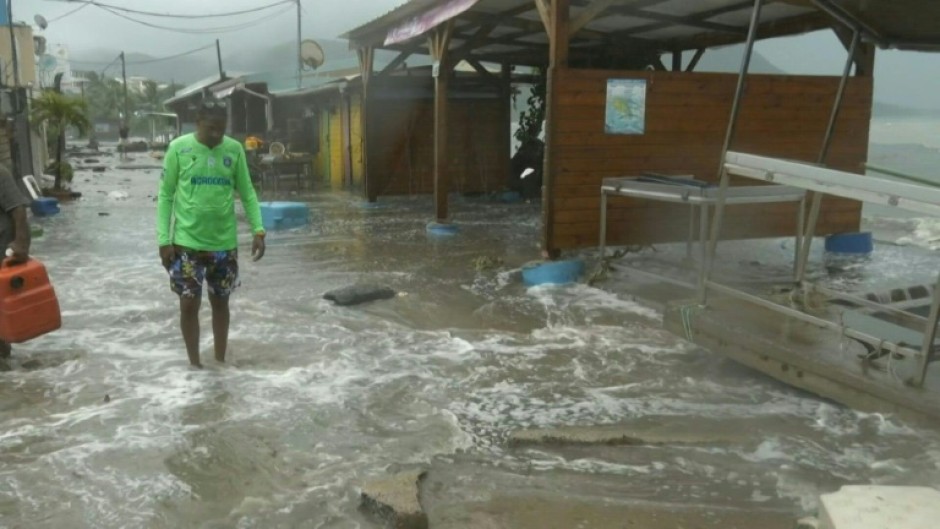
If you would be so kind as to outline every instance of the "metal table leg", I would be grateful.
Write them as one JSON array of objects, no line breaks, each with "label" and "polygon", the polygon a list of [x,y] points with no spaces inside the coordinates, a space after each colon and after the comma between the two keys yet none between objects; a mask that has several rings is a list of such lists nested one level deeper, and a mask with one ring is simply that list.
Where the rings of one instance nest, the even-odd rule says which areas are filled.
[{"label": "metal table leg", "polygon": [[940,275],[938,279],[933,295],[933,300],[930,313],[925,330],[924,337],[924,341],[922,345],[922,354],[920,370],[914,382],[916,386],[921,387],[925,382],[928,368],[932,359],[933,346],[937,335],[938,319],[940,319]]},{"label": "metal table leg", "polygon": [[600,258],[603,260],[606,256],[607,220],[607,203],[608,201],[606,192],[602,188],[601,195],[601,204],[600,237],[599,243],[600,253]]}]

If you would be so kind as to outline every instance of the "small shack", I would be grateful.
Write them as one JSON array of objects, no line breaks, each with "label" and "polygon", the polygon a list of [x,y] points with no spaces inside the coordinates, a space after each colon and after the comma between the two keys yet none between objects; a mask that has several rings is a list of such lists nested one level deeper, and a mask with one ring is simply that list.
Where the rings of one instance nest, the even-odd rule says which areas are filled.
[{"label": "small shack", "polygon": [[[832,28],[849,50],[851,35],[836,24],[829,2],[793,0],[413,0],[346,34],[361,59],[364,98],[365,186],[370,200],[388,185],[387,154],[372,145],[382,137],[408,130],[411,115],[426,113],[434,162],[430,169],[438,222],[449,221],[448,196],[475,151],[493,149],[503,165],[509,156],[509,72],[518,65],[547,69],[546,138],[543,184],[543,252],[553,257],[563,250],[597,245],[600,219],[599,191],[604,178],[649,173],[692,175],[708,182],[718,182],[724,152],[731,148],[778,157],[818,162],[847,171],[860,172],[867,155],[873,84],[874,45],[867,42],[853,48],[855,75],[849,79],[829,149],[822,148],[829,118],[840,87],[839,77],[768,75],[749,75],[741,108],[733,109],[738,75],[695,72],[697,63],[710,48],[746,42],[754,12],[760,13],[755,36],[761,40]],[[621,198],[611,202],[609,244],[661,242],[686,237],[689,221],[686,207]],[[402,92],[397,80],[372,66],[376,50],[394,50],[400,63],[413,54],[429,55],[435,63],[423,89],[428,106],[403,115],[402,106],[385,103]],[[797,205],[739,207],[728,213],[726,236],[759,237],[793,233]],[[460,104],[455,99],[463,88],[452,67],[463,60],[477,68],[480,81],[493,87],[492,109]],[[831,233],[858,229],[861,206],[852,200],[828,199],[824,206],[819,231]],[[454,140],[456,135],[464,133],[468,120],[488,134],[483,143]],[[486,64],[498,65],[502,74],[493,76]]]},{"label": "small shack", "polygon": [[273,107],[266,83],[253,81],[249,76],[239,75],[232,77],[224,75],[209,77],[181,89],[176,95],[165,102],[165,106],[178,116],[181,132],[190,132],[195,129],[196,112],[200,101],[207,97],[227,100],[229,134],[240,141],[251,135],[265,135],[270,129],[270,124],[274,122],[272,117]]},{"label": "small shack", "polygon": [[357,75],[348,78],[330,79],[316,86],[275,94],[274,121],[274,136],[283,136],[289,151],[307,152],[313,154],[314,178],[335,190],[362,186],[362,166],[360,114],[361,104],[361,92],[358,88]]}]

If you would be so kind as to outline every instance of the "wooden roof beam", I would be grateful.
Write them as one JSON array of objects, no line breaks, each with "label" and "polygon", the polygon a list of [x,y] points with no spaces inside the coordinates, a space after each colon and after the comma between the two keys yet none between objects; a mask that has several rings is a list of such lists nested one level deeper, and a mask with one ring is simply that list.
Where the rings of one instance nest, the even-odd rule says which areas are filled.
[{"label": "wooden roof beam", "polygon": [[[752,9],[754,4],[753,0],[742,0],[741,2],[697,13],[686,18],[698,21],[704,21],[710,18],[731,12],[739,11],[743,9]],[[662,21],[617,32],[617,36],[626,36],[668,28],[677,25],[673,22],[668,22]],[[746,29],[741,30],[746,33]]]},{"label": "wooden roof beam", "polygon": [[552,24],[551,23],[550,7],[547,2],[550,0],[533,0],[536,7],[541,20],[544,26],[546,33],[550,33]]},{"label": "wooden roof beam", "polygon": [[[831,20],[827,15],[821,12],[817,12],[782,20],[766,22],[759,27],[757,37],[760,40],[778,37],[795,35],[832,27]],[[690,39],[679,39],[668,41],[666,49],[680,51],[703,48],[708,48],[744,42],[738,36],[726,35],[707,34],[697,36]]]},{"label": "wooden roof beam", "polygon": [[716,23],[705,21],[715,15],[700,16],[699,14],[687,16],[676,16],[652,12],[644,10],[627,7],[619,7],[611,9],[611,11],[618,14],[657,21],[666,24],[668,27],[678,25],[693,27],[715,31],[720,31],[744,35],[746,36],[748,32],[747,28]]},{"label": "wooden roof beam", "polygon": [[[592,0],[581,13],[569,23],[569,37],[573,37],[583,29],[591,22],[603,14],[612,7],[619,6],[637,10],[663,3],[668,0]],[[628,7],[623,5],[629,3]]]}]

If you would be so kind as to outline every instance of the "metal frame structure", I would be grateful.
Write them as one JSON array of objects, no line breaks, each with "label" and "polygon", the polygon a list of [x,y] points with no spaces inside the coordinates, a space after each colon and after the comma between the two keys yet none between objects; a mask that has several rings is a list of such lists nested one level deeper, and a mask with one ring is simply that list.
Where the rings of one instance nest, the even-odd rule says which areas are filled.
[{"label": "metal frame structure", "polygon": [[[700,288],[705,280],[710,221],[709,210],[717,203],[719,189],[713,186],[683,185],[683,181],[698,182],[689,178],[671,177],[662,179],[658,182],[643,181],[640,177],[618,177],[604,179],[601,189],[601,217],[599,241],[601,259],[606,255],[608,196],[619,196],[690,205],[689,235],[686,242],[687,257],[692,258],[692,246],[695,235],[696,214],[694,209],[698,208],[699,243],[701,254],[701,260],[698,273],[698,287]],[[806,191],[793,187],[778,185],[771,186],[745,186],[729,188],[726,204],[733,205],[783,203],[799,202],[799,206],[797,219],[798,229],[795,248],[801,248],[806,202]],[[648,275],[684,286],[696,288],[696,286],[636,269],[630,269],[636,273]]]},{"label": "metal frame structure", "polygon": [[[901,182],[874,177],[862,178],[858,175],[821,167],[828,153],[845,90],[859,44],[863,39],[885,47],[912,48],[905,35],[893,40],[875,31],[871,26],[829,0],[813,0],[816,5],[828,12],[838,11],[837,19],[853,31],[847,62],[817,165],[782,160],[728,151],[735,132],[737,110],[744,95],[743,85],[746,78],[764,0],[754,0],[750,32],[728,131],[725,151],[722,156],[721,177],[703,279],[700,286],[700,304],[707,305],[710,292],[716,292],[775,311],[818,326],[836,331],[843,335],[892,352],[910,354],[919,359],[919,371],[909,383],[920,388],[924,384],[931,358],[940,318],[940,274],[933,294],[930,313],[925,323],[924,340],[919,351],[880,339],[838,323],[803,312],[713,281],[714,261],[721,232],[725,206],[732,203],[733,191],[729,183],[732,175],[772,183],[798,187],[812,192],[813,196],[808,218],[804,225],[803,242],[796,260],[796,285],[802,289],[814,288],[805,278],[808,259],[817,226],[823,195],[831,195],[866,202],[883,204],[919,213],[940,216],[940,188],[920,182]],[[841,293],[840,298],[871,307],[873,302]],[[919,41],[917,49],[940,49]]]}]

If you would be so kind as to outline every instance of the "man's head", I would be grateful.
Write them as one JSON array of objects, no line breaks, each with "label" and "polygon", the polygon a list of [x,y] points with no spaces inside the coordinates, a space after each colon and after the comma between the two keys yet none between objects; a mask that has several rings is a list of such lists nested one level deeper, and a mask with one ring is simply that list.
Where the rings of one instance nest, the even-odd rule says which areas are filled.
[{"label": "man's head", "polygon": [[225,101],[210,99],[206,99],[199,106],[196,117],[197,139],[206,146],[213,148],[221,143],[223,139],[227,125],[227,109]]}]

